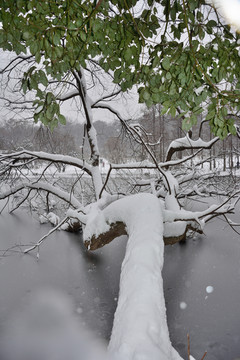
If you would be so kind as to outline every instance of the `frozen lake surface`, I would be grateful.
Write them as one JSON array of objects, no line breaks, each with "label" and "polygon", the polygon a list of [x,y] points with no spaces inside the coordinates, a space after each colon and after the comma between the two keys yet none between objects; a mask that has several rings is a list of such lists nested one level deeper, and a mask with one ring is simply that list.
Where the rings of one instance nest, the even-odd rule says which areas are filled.
[{"label": "frozen lake surface", "polygon": [[[240,358],[240,317],[239,313],[240,299],[240,237],[229,228],[220,220],[216,220],[206,227],[205,236],[197,236],[184,244],[165,247],[164,281],[168,320],[171,339],[175,347],[186,360],[187,358],[187,334],[190,333],[191,351],[192,355],[199,360],[207,350],[206,360],[234,360]],[[25,255],[19,253],[19,249],[15,247],[16,253],[10,252],[0,259],[0,325],[4,326],[5,321],[13,309],[20,308],[35,290],[49,288],[60,290],[69,295],[73,301],[77,318],[86,326],[106,340],[110,337],[113,318],[117,302],[120,271],[121,265],[124,255],[127,238],[123,237],[117,239],[110,244],[93,253],[87,253],[81,242],[81,235],[58,231],[50,236],[41,247],[39,261],[33,254]],[[1,249],[6,249],[16,244],[27,244],[34,243],[52,227],[48,225],[41,225],[29,215],[22,211],[17,211],[15,215],[4,214],[0,216],[0,229]]]}]

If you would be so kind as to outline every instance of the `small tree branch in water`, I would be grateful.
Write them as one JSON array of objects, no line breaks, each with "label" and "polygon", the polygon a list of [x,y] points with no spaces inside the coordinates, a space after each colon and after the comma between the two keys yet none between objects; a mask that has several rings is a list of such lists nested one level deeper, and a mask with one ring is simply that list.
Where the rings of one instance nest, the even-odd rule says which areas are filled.
[{"label": "small tree branch in water", "polygon": [[37,257],[38,259],[39,257],[39,248],[43,241],[54,232],[60,228],[63,224],[69,220],[69,217],[65,217],[59,224],[52,229],[39,240],[36,244],[25,250],[24,249],[24,254],[28,253],[33,250],[37,248],[38,248]]}]

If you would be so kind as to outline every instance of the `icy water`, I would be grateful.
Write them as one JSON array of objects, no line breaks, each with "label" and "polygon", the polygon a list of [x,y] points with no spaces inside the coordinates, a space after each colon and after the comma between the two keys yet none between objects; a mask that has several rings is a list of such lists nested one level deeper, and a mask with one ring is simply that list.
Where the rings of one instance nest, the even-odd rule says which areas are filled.
[{"label": "icy water", "polygon": [[[205,236],[198,236],[182,245],[177,244],[165,248],[164,282],[168,319],[170,334],[173,344],[183,357],[187,360],[187,332],[190,336],[191,353],[198,360],[207,352],[206,360],[233,360],[240,359],[240,237],[232,231],[221,221],[218,220],[207,226]],[[33,255],[22,255],[17,247],[0,259],[0,325],[4,326],[5,321],[13,309],[20,308],[36,289],[54,288],[68,294],[73,301],[77,318],[84,324],[104,339],[108,339],[110,335],[115,307],[116,309],[121,263],[124,256],[127,237],[120,237],[104,248],[93,253],[88,253],[81,244],[81,235],[72,234],[58,231],[51,235],[41,247],[39,260]],[[52,227],[48,225],[41,225],[24,212],[17,211],[15,215],[4,214],[0,216],[0,249],[6,249],[17,244],[34,243]]]}]

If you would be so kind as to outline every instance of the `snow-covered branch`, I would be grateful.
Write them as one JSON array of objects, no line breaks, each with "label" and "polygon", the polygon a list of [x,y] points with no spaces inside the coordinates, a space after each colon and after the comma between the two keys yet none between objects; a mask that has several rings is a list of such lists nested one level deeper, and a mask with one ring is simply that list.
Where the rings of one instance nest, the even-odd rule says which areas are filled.
[{"label": "snow-covered branch", "polygon": [[185,137],[177,139],[171,142],[167,151],[166,157],[166,161],[170,161],[171,160],[174,153],[180,151],[192,149],[192,150],[201,149],[201,150],[206,149],[210,149],[218,140],[219,142],[219,137],[216,137],[209,141],[204,141],[200,138],[197,140],[193,140],[189,137],[188,133]]},{"label": "snow-covered branch", "polygon": [[13,195],[22,190],[27,189],[42,190],[57,196],[58,198],[63,200],[69,204],[70,205],[77,209],[82,207],[82,205],[72,194],[57,187],[46,182],[39,181],[37,182],[28,182],[24,181],[0,193],[0,200],[5,199],[12,195]]},{"label": "snow-covered branch", "polygon": [[79,168],[86,172],[88,175],[92,175],[92,166],[82,160],[72,156],[56,154],[52,154],[40,151],[40,152],[31,151],[25,150],[21,150],[23,151],[8,154],[4,154],[0,155],[0,164],[1,162],[4,166],[9,161],[10,161],[16,165],[16,162],[22,160],[37,160],[35,159],[41,160],[59,163],[63,163],[69,165]]},{"label": "snow-covered branch", "polygon": [[[157,166],[153,163],[148,160],[142,160],[144,161],[136,162],[121,163],[117,164],[111,163],[112,170],[113,169],[117,170],[126,169],[157,169]],[[172,160],[164,162],[159,162],[158,165],[159,167],[164,168],[172,167],[180,165],[187,162],[189,160],[190,160],[198,154],[201,150],[199,150],[196,152],[188,156],[184,157],[181,159]]]},{"label": "snow-covered branch", "polygon": [[96,108],[98,103],[102,101],[111,100],[122,92],[121,88],[119,89],[116,91],[115,91],[112,93],[101,97],[92,103],[91,107],[94,108]]},{"label": "snow-covered branch", "polygon": [[95,191],[96,197],[98,200],[102,187],[103,187],[101,175],[99,169],[99,151],[98,147],[96,130],[93,124],[93,118],[91,106],[92,105],[92,101],[89,97],[87,93],[86,81],[85,79],[83,70],[78,71],[73,71],[73,74],[76,80],[78,86],[79,92],[82,102],[85,114],[86,122],[86,129],[89,143],[91,152],[91,166],[92,164],[91,173]]},{"label": "snow-covered branch", "polygon": [[[4,68],[0,69],[0,74],[3,74],[4,72],[11,71],[12,69],[17,67],[21,62],[26,61],[27,61],[34,58],[34,56],[32,55],[24,55],[22,54],[17,56],[11,60],[9,62]],[[11,69],[10,66],[12,65],[13,65]]]},{"label": "snow-covered branch", "polygon": [[59,100],[63,102],[70,99],[75,97],[78,96],[79,96],[79,92],[75,90],[74,90],[70,92],[69,92],[66,94],[59,95],[57,98],[57,100]]},{"label": "snow-covered branch", "polygon": [[219,205],[214,205],[210,206],[208,209],[202,211],[198,211],[194,212],[181,209],[180,211],[164,210],[163,215],[164,222],[168,222],[172,223],[176,221],[193,221],[197,222],[200,226],[204,226],[205,219],[207,220],[209,215],[210,216],[215,215],[220,215],[228,213],[233,213],[234,209],[234,205],[230,205],[226,206],[226,204],[232,197],[237,195],[240,192],[236,192],[236,193],[221,204]]},{"label": "snow-covered branch", "polygon": [[39,250],[40,246],[44,241],[47,237],[49,237],[52,233],[61,228],[69,219],[70,218],[66,217],[60,222],[52,229],[40,239],[37,243],[30,247],[24,250],[25,255],[26,254],[36,249],[37,248],[38,250],[37,254],[37,258],[39,258]]}]

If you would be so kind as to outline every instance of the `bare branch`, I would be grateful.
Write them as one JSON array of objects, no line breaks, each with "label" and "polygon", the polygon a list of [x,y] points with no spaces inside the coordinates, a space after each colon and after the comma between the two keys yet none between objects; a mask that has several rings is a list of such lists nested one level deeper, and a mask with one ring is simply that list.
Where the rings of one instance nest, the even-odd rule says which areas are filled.
[{"label": "bare branch", "polygon": [[57,98],[57,100],[59,100],[63,102],[70,99],[75,97],[78,96],[79,96],[79,91],[76,91],[72,90],[74,91],[68,93],[64,95],[59,95]]},{"label": "bare branch", "polygon": [[36,244],[25,250],[24,251],[25,254],[30,252],[37,248],[38,248],[37,258],[39,258],[39,248],[41,244],[42,244],[44,240],[54,232],[60,228],[63,224],[69,220],[69,217],[65,217],[59,224],[52,229],[39,240]]},{"label": "bare branch", "polygon": [[66,155],[52,154],[47,153],[43,152],[35,152],[26,150],[22,150],[22,151],[14,153],[6,154],[0,156],[0,162],[5,161],[9,159],[14,159],[14,161],[16,161],[35,158],[33,160],[37,159],[42,160],[67,164],[81,169],[90,175],[92,175],[92,167],[88,164],[84,162],[84,161],[74,157]]},{"label": "bare branch", "polygon": [[107,100],[111,100],[122,92],[122,90],[120,89],[116,91],[111,94],[106,95],[100,98],[94,102],[93,103],[91,106],[92,108],[96,108],[96,106],[99,102]]},{"label": "bare branch", "polygon": [[32,183],[28,182],[23,182],[16,185],[12,188],[5,192],[0,194],[0,200],[5,199],[14,194],[24,189],[33,189],[45,191],[49,192],[54,195],[63,200],[75,208],[79,208],[82,206],[80,202],[72,195],[71,195],[67,192],[60,189],[48,183],[39,181],[39,182]]},{"label": "bare branch", "polygon": [[[33,55],[29,55],[27,56],[23,55],[19,55],[13,59],[2,69],[0,69],[0,74],[3,74],[12,64],[18,60],[20,60],[20,62],[29,60],[30,59],[34,57]],[[19,63],[15,65],[13,66],[15,67],[20,64]]]},{"label": "bare branch", "polygon": [[99,199],[100,199],[105,188],[108,182],[112,168],[111,164],[107,174],[105,181],[99,195]]},{"label": "bare branch", "polygon": [[33,189],[29,189],[26,195],[26,196],[23,197],[18,203],[15,207],[10,210],[10,213],[12,213],[20,207],[28,198],[32,190]]}]

